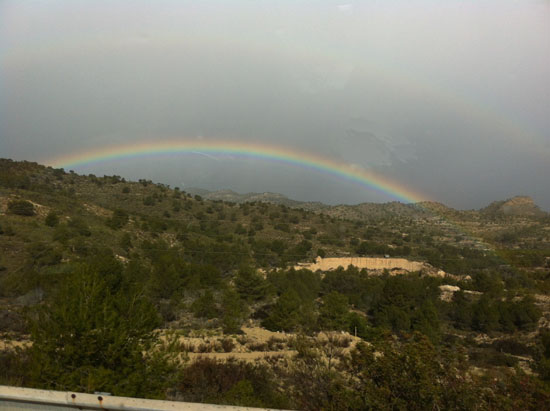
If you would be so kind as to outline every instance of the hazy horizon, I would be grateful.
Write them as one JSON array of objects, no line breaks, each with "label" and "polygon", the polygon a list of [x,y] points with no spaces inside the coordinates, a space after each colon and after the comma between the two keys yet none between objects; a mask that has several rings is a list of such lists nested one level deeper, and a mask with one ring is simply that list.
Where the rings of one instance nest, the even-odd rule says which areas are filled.
[{"label": "hazy horizon", "polygon": [[[550,2],[537,0],[515,1],[328,1],[311,2],[203,1],[62,1],[41,2],[0,0],[0,157],[44,163],[52,159],[112,147],[177,138],[188,141],[228,141],[237,144],[264,144],[326,158],[335,163],[371,172],[428,198],[458,209],[476,209],[518,195],[530,195],[543,210],[550,209]],[[194,152],[181,155],[119,159],[73,167],[78,174],[117,175],[134,180],[144,178],[182,188],[229,189],[238,192],[277,192],[299,201],[318,201],[329,204],[393,201],[392,193],[372,191],[336,176],[256,158]]]}]

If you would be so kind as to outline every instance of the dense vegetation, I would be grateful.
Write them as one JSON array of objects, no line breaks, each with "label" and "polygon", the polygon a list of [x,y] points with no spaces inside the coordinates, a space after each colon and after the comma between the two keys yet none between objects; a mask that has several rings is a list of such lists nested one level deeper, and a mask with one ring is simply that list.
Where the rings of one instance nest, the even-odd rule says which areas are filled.
[{"label": "dense vegetation", "polygon": [[[345,216],[341,208],[324,208],[318,212],[267,203],[232,203],[212,201],[145,180],[131,183],[117,176],[83,176],[30,163],[0,160],[0,331],[4,344],[0,356],[0,383],[62,390],[105,391],[121,395],[270,407],[312,409],[386,409],[471,408],[542,409],[550,402],[550,333],[548,326],[550,283],[550,223],[546,214],[505,216],[496,205],[481,212],[463,212],[426,205],[422,207],[391,204]],[[189,357],[185,338],[203,331],[220,336],[219,352],[233,352],[245,325],[259,326],[289,337],[283,342],[272,339],[256,351],[281,350],[281,354],[256,362]],[[368,272],[351,266],[324,273],[291,268],[296,262],[311,261],[316,257],[347,255],[402,257],[431,264],[435,269],[416,273]],[[442,298],[442,286],[455,287],[448,298]],[[440,268],[452,276],[434,276]],[[200,352],[209,352],[209,347],[195,347]]]}]

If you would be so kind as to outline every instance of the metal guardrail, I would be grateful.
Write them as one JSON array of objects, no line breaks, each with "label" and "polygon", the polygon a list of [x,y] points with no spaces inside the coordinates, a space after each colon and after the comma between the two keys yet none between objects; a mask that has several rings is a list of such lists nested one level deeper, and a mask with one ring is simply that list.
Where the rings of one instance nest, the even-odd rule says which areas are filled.
[{"label": "metal guardrail", "polygon": [[218,405],[144,399],[106,395],[33,389],[8,386],[0,386],[0,410],[65,410],[69,409],[90,410],[114,410],[137,411],[167,411],[182,410],[215,411],[228,410],[232,411],[241,410],[258,410],[258,408],[241,407],[224,405]]}]

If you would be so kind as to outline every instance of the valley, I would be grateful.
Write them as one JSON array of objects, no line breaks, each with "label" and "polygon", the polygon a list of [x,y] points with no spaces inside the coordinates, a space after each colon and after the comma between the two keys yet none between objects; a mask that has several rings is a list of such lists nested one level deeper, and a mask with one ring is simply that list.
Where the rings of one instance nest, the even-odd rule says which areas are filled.
[{"label": "valley", "polygon": [[[550,216],[526,196],[495,202],[480,210],[455,210],[438,203],[403,204],[399,203],[328,206],[281,202],[283,196],[256,195],[234,202],[233,194],[211,199],[147,180],[128,181],[118,176],[81,175],[36,164],[2,159],[0,165],[0,384],[57,389],[101,390],[131,396],[279,408],[320,409],[338,402],[340,409],[368,407],[366,398],[375,403],[423,404],[432,407],[493,409],[504,401],[513,409],[548,404],[550,365]],[[425,397],[414,387],[425,386]]]}]

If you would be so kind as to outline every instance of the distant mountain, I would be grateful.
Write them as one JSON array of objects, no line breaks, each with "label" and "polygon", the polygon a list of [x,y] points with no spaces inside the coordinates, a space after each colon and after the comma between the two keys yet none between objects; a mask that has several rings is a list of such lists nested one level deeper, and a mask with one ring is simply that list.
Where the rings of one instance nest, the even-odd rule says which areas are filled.
[{"label": "distant mountain", "polygon": [[542,217],[548,214],[541,210],[531,197],[527,196],[516,196],[510,199],[502,201],[496,201],[484,208],[480,210],[480,213],[487,216],[507,216],[530,217]]},{"label": "distant mountain", "polygon": [[194,195],[199,195],[208,200],[225,201],[235,203],[258,202],[268,203],[322,213],[337,218],[364,220],[371,218],[395,217],[422,218],[433,216],[446,217],[456,219],[467,217],[473,217],[480,214],[486,217],[506,216],[527,217],[539,218],[548,215],[536,205],[531,197],[525,196],[517,196],[507,200],[496,201],[478,211],[474,210],[457,210],[438,202],[427,201],[411,204],[407,204],[395,201],[386,203],[363,203],[355,205],[348,205],[344,204],[331,206],[320,202],[306,202],[291,199],[280,193],[267,192],[259,193],[251,192],[242,194],[231,190],[210,191],[200,188],[191,187],[184,191]]},{"label": "distant mountain", "polygon": [[252,192],[243,194],[230,190],[209,191],[201,188],[190,187],[184,190],[188,193],[194,195],[199,195],[207,200],[218,200],[236,203],[259,202],[283,205],[292,208],[297,208],[322,213],[337,218],[363,220],[394,217],[423,218],[435,215],[440,216],[460,213],[460,211],[455,210],[440,203],[432,202],[425,202],[413,204],[407,204],[395,201],[386,203],[363,203],[355,205],[348,205],[344,204],[331,206],[320,202],[306,202],[291,199],[284,195],[279,193],[268,192],[258,193]]},{"label": "distant mountain", "polygon": [[236,203],[255,202],[262,202],[283,205],[293,208],[301,208],[312,211],[328,208],[329,206],[319,202],[305,202],[291,199],[282,194],[269,192],[257,193],[252,192],[243,194],[230,190],[209,191],[199,188],[191,187],[184,190],[193,195],[197,194],[208,200],[218,200]]},{"label": "distant mountain", "polygon": [[373,218],[377,219],[387,217],[407,217],[411,218],[426,215],[427,211],[421,207],[418,207],[414,204],[406,204],[398,202],[391,202],[387,203],[363,203],[356,205],[338,205],[322,210],[323,213],[328,214],[333,217],[351,219],[363,220]]}]

